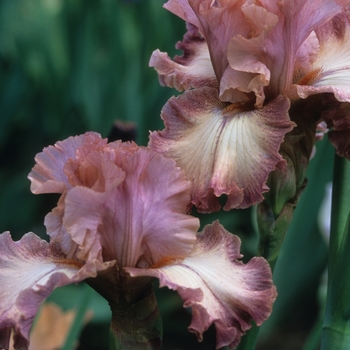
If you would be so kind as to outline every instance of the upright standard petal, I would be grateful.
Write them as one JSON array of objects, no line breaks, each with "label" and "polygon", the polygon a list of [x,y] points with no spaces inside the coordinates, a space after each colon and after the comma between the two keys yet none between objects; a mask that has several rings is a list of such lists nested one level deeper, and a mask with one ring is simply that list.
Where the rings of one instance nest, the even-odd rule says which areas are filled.
[{"label": "upright standard petal", "polygon": [[[36,159],[39,163],[34,167],[29,177],[36,185],[45,167],[47,176],[41,176],[40,186],[48,193],[51,188],[54,192],[57,187],[50,187],[50,180],[60,184],[64,190],[56,208],[45,217],[45,224],[52,241],[58,243],[67,257],[82,260],[97,259],[101,261],[111,261],[117,259],[120,266],[150,265],[172,252],[174,258],[186,256],[192,249],[199,224],[198,219],[186,214],[190,205],[190,183],[186,178],[184,172],[172,161],[152,150],[138,147],[135,143],[124,143],[117,141],[107,144],[97,133],[88,133],[76,137],[72,137],[44,150]],[[57,162],[47,162],[45,157],[47,153],[54,154],[59,153],[61,160]],[[176,223],[172,235],[165,235],[170,221]],[[68,147],[70,152],[64,152]],[[77,140],[82,142],[72,142]]]},{"label": "upright standard petal", "polygon": [[[76,186],[84,186],[92,189],[98,192],[104,192],[114,188],[123,181],[125,174],[122,169],[115,164],[115,153],[113,149],[106,146],[106,139],[102,139],[99,134],[90,132],[79,136],[71,137],[52,146],[45,148],[43,152],[38,154],[36,158],[37,163],[31,172],[28,177],[32,182],[32,191],[38,193],[61,192],[62,194],[56,208],[46,216],[45,221],[48,235],[51,237],[51,242],[57,243],[68,258],[75,258],[79,252],[78,246],[72,239],[66,230],[62,225],[65,207],[65,198],[67,193]],[[132,153],[137,149],[137,145],[131,143],[127,153]],[[121,145],[121,141],[115,141],[113,145]]]},{"label": "upright standard petal", "polygon": [[245,110],[245,106],[237,104],[225,104],[218,99],[218,90],[209,88],[202,88],[186,92],[177,98],[170,99],[162,110],[162,117],[167,128],[160,132],[153,132],[150,137],[150,146],[159,152],[176,160],[177,164],[184,169],[188,178],[192,183],[192,201],[201,212],[210,212],[219,210],[220,206],[217,197],[226,194],[228,199],[224,209],[245,208],[257,203],[263,199],[262,193],[268,190],[265,183],[269,174],[282,159],[278,152],[281,143],[286,133],[292,130],[294,123],[290,121],[288,116],[289,102],[284,97],[280,96],[260,110],[255,109]]},{"label": "upright standard petal", "polygon": [[[327,0],[298,0],[294,1],[284,0],[276,2],[275,0],[264,0],[260,2],[262,6],[247,3],[242,7],[246,20],[251,24],[252,32],[256,34],[252,36],[235,35],[231,40],[228,47],[228,59],[230,66],[225,74],[233,75],[232,81],[236,82],[237,76],[255,73],[257,80],[240,77],[239,81],[246,81],[246,85],[240,86],[241,91],[254,91],[257,96],[257,105],[262,106],[265,95],[270,99],[286,92],[293,83],[294,69],[298,59],[304,59],[306,52],[300,58],[300,49],[305,50],[304,42],[308,39],[312,31],[324,24],[342,10],[336,2]],[[226,85],[221,87],[221,95],[225,95],[225,89],[230,88],[226,80]],[[264,21],[251,21],[257,17],[257,12]],[[235,71],[234,76],[231,68]],[[307,56],[312,57],[312,53]]]},{"label": "upright standard petal", "polygon": [[84,150],[91,149],[97,149],[107,143],[107,139],[101,139],[100,135],[94,132],[90,132],[83,135],[71,137],[63,141],[57,142],[54,146],[50,146],[45,149],[35,157],[36,164],[28,176],[31,181],[31,191],[36,194],[43,193],[63,193],[65,189],[73,187],[64,171],[64,165],[67,163],[68,159],[74,159],[78,156],[82,157],[82,154],[79,155],[79,148],[83,147]]},{"label": "upright standard petal", "polygon": [[0,348],[8,348],[12,328],[15,332],[14,339],[14,348],[27,350],[31,325],[41,303],[55,288],[69,284],[79,282],[87,278],[96,276],[98,271],[106,269],[112,264],[102,264],[97,261],[91,261],[85,264],[81,262],[67,259],[56,244],[49,244],[32,233],[25,234],[19,242],[13,242],[9,233],[7,232],[0,235],[0,301]]},{"label": "upright standard petal", "polygon": [[[49,234],[57,239],[67,234],[71,241],[65,241],[68,250],[65,254],[71,254],[76,248],[76,257],[82,260],[93,259],[104,261],[117,260],[120,267],[127,266],[148,266],[160,260],[165,256],[172,255],[174,259],[186,256],[192,249],[199,224],[198,219],[186,214],[190,203],[190,183],[186,178],[184,172],[171,160],[150,149],[141,148],[132,143],[109,143],[102,152],[92,152],[95,164],[100,164],[106,154],[108,158],[111,151],[114,155],[113,161],[104,163],[102,174],[109,174],[108,167],[120,169],[124,175],[118,181],[105,179],[106,185],[105,189],[79,185],[69,190],[57,208],[47,215],[45,222]],[[166,234],[168,227],[172,227],[172,234]],[[89,155],[85,157],[85,162],[90,159]],[[100,161],[95,161],[98,156]]]},{"label": "upright standard petal", "polygon": [[166,3],[164,7],[178,16],[197,27],[200,33],[206,41],[208,46],[213,67],[218,81],[220,80],[228,64],[227,57],[227,45],[229,41],[236,34],[247,35],[250,30],[250,26],[244,19],[241,8],[245,0],[216,1],[206,0],[171,0]]},{"label": "upright standard petal", "polygon": [[203,333],[210,325],[214,323],[217,331],[217,349],[226,346],[237,347],[241,337],[251,326],[250,322],[253,320],[259,325],[270,315],[273,303],[277,294],[272,282],[272,274],[267,261],[262,258],[254,258],[244,265],[241,261],[236,260],[241,258],[239,238],[226,231],[219,223],[215,222],[211,225],[206,226],[203,231],[197,235],[197,241],[191,254],[183,260],[176,261],[171,264],[155,265],[148,269],[125,268],[133,276],[151,276],[159,278],[161,287],[165,286],[178,292],[184,301],[184,307],[192,307],[192,320],[189,330],[195,333],[201,342]]},{"label": "upright standard petal", "polygon": [[222,100],[234,102],[231,96],[235,89],[247,93],[254,92],[256,96],[256,105],[261,108],[265,98],[264,87],[268,85],[270,81],[270,70],[267,66],[269,63],[268,56],[271,50],[266,50],[264,39],[272,29],[278,22],[278,16],[259,6],[252,4],[241,7],[248,23],[251,23],[252,29],[252,37],[246,38],[241,35],[237,35],[232,38],[228,44],[227,53],[229,65],[226,69],[220,83],[220,96]]}]

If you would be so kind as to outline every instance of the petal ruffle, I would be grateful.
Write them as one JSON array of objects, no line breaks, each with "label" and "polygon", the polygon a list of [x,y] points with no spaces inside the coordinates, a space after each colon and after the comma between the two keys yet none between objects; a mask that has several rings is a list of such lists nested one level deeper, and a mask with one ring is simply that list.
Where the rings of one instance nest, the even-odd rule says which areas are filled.
[{"label": "petal ruffle", "polygon": [[[166,158],[150,149],[140,148],[127,157],[118,156],[119,149],[122,153],[129,147],[133,147],[132,143],[113,149],[116,153],[116,165],[125,171],[125,179],[121,184],[102,192],[81,186],[77,186],[68,192],[64,201],[64,209],[63,220],[60,211],[50,213],[47,217],[48,223],[61,221],[61,226],[79,247],[78,258],[82,260],[91,259],[97,259],[107,261],[116,259],[119,266],[148,266],[172,254],[173,259],[186,256],[192,250],[199,224],[198,219],[186,214],[190,200],[190,182],[186,179],[182,170],[176,166],[174,161]],[[171,226],[171,235],[167,233]]]},{"label": "petal ruffle", "polygon": [[227,45],[229,41],[233,36],[238,34],[247,35],[250,30],[250,25],[244,19],[241,8],[246,0],[227,0],[218,2],[209,0],[171,0],[166,3],[164,7],[171,12],[197,27],[200,33],[206,41],[208,46],[212,63],[217,79],[220,80],[227,65]]},{"label": "petal ruffle", "polygon": [[317,60],[312,67],[293,87],[301,98],[305,98],[313,94],[326,93],[333,93],[337,100],[343,102],[350,102],[350,48],[349,44],[350,38],[350,9],[347,9],[317,30],[316,33],[319,39],[320,51]]},{"label": "petal ruffle", "polygon": [[151,133],[149,146],[160,152],[176,160],[177,164],[184,169],[188,178],[192,183],[192,201],[201,212],[210,212],[219,210],[220,206],[217,197],[226,194],[228,199],[224,209],[229,210],[235,208],[245,208],[263,200],[262,193],[268,190],[265,184],[268,175],[283,158],[277,153],[285,134],[293,129],[294,123],[290,121],[288,115],[289,103],[287,99],[280,96],[261,109],[246,110],[240,105],[230,105],[222,103],[219,99],[217,90],[210,88],[202,88],[186,92],[177,98],[170,99],[162,110],[162,117],[165,123],[166,127],[163,131]]},{"label": "petal ruffle", "polygon": [[0,308],[0,348],[8,348],[12,327],[15,331],[15,349],[27,349],[31,325],[41,303],[55,288],[69,284],[79,282],[87,278],[96,276],[98,271],[105,269],[112,264],[102,264],[97,261],[91,261],[85,264],[71,260],[67,260],[56,244],[49,244],[32,233],[25,234],[19,242],[13,242],[9,233],[7,232],[0,235],[0,297],[1,301]]},{"label": "petal ruffle", "polygon": [[178,292],[184,301],[184,307],[192,307],[192,320],[189,330],[197,334],[199,340],[202,340],[202,334],[214,322],[217,333],[217,349],[228,345],[234,347],[238,345],[242,334],[252,327],[250,323],[253,319],[259,326],[270,314],[277,294],[272,282],[272,274],[267,261],[262,258],[254,258],[245,264],[237,260],[242,257],[240,253],[240,239],[226,231],[217,221],[212,225],[206,226],[202,233],[197,234],[197,242],[191,254],[182,261],[178,261],[172,264],[163,266],[154,266],[150,269],[125,268],[133,276],[151,276],[159,278],[161,287],[165,286]]},{"label": "petal ruffle", "polygon": [[[82,148],[86,152],[91,149],[96,149],[103,146],[107,143],[107,139],[102,139],[98,133],[88,132],[87,134],[71,137],[63,141],[57,142],[54,146],[50,146],[45,149],[35,157],[36,164],[28,176],[31,182],[31,191],[36,194],[43,193],[63,193],[65,189],[73,187],[64,171],[64,166],[69,159],[75,159],[79,154],[79,148]],[[84,155],[81,153],[80,157]]]},{"label": "petal ruffle", "polygon": [[240,35],[233,37],[228,44],[227,53],[229,65],[224,72],[220,85],[220,96],[222,100],[234,102],[231,96],[232,90],[237,89],[245,93],[254,92],[257,97],[256,105],[260,107],[262,106],[265,98],[264,87],[268,85],[270,81],[270,71],[267,67],[269,51],[261,45],[265,45],[264,39],[269,31],[278,23],[278,16],[259,6],[252,4],[241,8],[248,22],[252,24],[252,31],[255,35],[252,38],[248,39]]},{"label": "petal ruffle", "polygon": [[196,14],[191,6],[189,2],[189,0],[170,0],[164,4],[163,7],[174,14],[181,18],[185,21],[193,25],[199,29],[200,29],[203,36],[201,24]]},{"label": "petal ruffle", "polygon": [[176,48],[183,51],[183,57],[176,56],[173,62],[166,53],[163,53],[158,50],[154,51],[150,60],[150,66],[155,68],[158,73],[161,85],[175,88],[179,91],[187,90],[191,88],[196,88],[204,86],[219,86],[212,66],[207,44],[200,36],[197,29],[188,24],[188,32],[186,33],[182,42],[177,43]]},{"label": "petal ruffle", "polygon": [[[243,5],[244,12],[247,22],[251,22],[253,31],[257,35],[252,37],[237,35],[231,39],[228,52],[228,60],[232,69],[242,74],[256,72],[258,80],[240,78],[239,81],[245,81],[249,84],[240,87],[241,91],[254,91],[257,95],[257,105],[261,106],[264,98],[262,91],[264,88],[266,96],[270,99],[286,92],[292,84],[296,60],[300,58],[300,49],[308,38],[313,30],[325,23],[342,10],[334,1],[324,0],[298,0],[294,1],[284,0],[277,2],[273,0],[265,0],[261,2],[263,9],[253,4]],[[264,26],[259,21],[253,22],[250,18],[255,18],[257,10],[265,20]],[[221,96],[225,93],[229,86],[221,86]],[[277,24],[273,17],[278,16]],[[312,52],[307,56],[312,57]],[[268,86],[264,87],[269,80]]]}]

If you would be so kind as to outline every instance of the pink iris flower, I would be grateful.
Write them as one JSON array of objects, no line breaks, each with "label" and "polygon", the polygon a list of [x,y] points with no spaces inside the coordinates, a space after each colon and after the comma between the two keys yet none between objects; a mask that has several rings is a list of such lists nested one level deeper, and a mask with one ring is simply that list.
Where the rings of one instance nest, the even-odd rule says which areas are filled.
[{"label": "pink iris flower", "polygon": [[[151,284],[154,277],[159,278],[161,285],[177,291],[184,301],[184,307],[192,307],[192,321],[188,329],[197,334],[199,340],[211,324],[215,324],[217,332],[217,348],[237,345],[242,334],[250,328],[252,319],[259,325],[269,316],[276,293],[268,263],[262,257],[257,257],[244,264],[240,261],[240,241],[238,237],[229,233],[217,222],[207,226],[198,234],[199,220],[188,214],[190,199],[191,185],[181,168],[177,167],[174,161],[150,149],[118,141],[109,143],[98,134],[90,132],[83,135],[69,138],[45,149],[36,156],[36,164],[29,175],[32,193],[61,193],[58,205],[44,218],[50,242],[46,242],[32,233],[27,233],[19,242],[13,242],[8,232],[0,235],[0,348],[7,348],[13,329],[15,348],[27,349],[30,329],[41,302],[57,287],[86,280],[96,281],[96,285],[108,278],[111,286],[123,279],[129,280],[128,286],[139,283],[138,276],[148,276]],[[113,297],[113,290],[102,290],[102,294]]]},{"label": "pink iris flower", "polygon": [[[171,60],[167,54],[156,50],[151,57],[150,64],[157,70],[161,84],[186,92],[175,98],[171,98],[162,109],[162,117],[166,127],[163,131],[151,133],[150,147],[176,160],[193,183],[192,201],[201,212],[211,212],[221,209],[217,197],[228,195],[224,209],[245,208],[262,201],[264,192],[270,190],[265,183],[271,171],[286,168],[286,163],[278,151],[285,137],[297,124],[299,107],[303,109],[302,103],[310,104],[309,96],[317,94],[322,96],[310,110],[318,110],[323,103],[322,113],[316,116],[310,114],[310,128],[324,120],[333,131],[328,135],[340,155],[350,158],[350,106],[350,11],[347,0],[170,0],[163,6],[187,22],[187,32],[182,41],[175,46],[184,53]],[[291,112],[290,108],[296,102],[301,103]]]}]

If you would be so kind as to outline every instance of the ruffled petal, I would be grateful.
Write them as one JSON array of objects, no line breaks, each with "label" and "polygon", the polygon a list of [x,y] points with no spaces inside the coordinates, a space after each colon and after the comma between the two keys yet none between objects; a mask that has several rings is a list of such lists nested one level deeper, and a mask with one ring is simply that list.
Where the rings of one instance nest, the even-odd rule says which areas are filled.
[{"label": "ruffled petal", "polygon": [[14,345],[16,349],[22,348],[27,349],[31,325],[41,303],[55,288],[69,284],[79,282],[87,278],[96,276],[98,271],[105,269],[112,264],[102,264],[97,261],[91,261],[83,265],[81,262],[66,259],[56,244],[49,244],[32,233],[25,234],[19,242],[13,242],[9,233],[7,232],[0,235],[0,297],[1,301],[0,308],[0,348],[8,348],[12,327],[15,332],[15,341]]},{"label": "ruffled petal", "polygon": [[[192,249],[195,239],[195,235],[199,227],[198,219],[186,214],[190,200],[190,182],[186,180],[185,176],[182,170],[176,166],[174,161],[166,158],[150,149],[140,148],[127,157],[118,155],[118,149],[123,154],[128,147],[133,147],[132,143],[116,148],[116,165],[125,171],[125,180],[120,184],[102,193],[86,187],[78,186],[68,192],[64,202],[64,213],[61,225],[80,248],[77,257],[83,260],[90,259],[96,259],[107,261],[116,259],[119,266],[148,266],[170,255],[176,258],[186,256]],[[171,234],[167,232],[171,226]]]},{"label": "ruffled petal", "polygon": [[185,170],[188,178],[192,183],[192,201],[201,212],[210,212],[219,210],[220,206],[217,197],[226,194],[228,199],[224,209],[229,210],[233,208],[245,208],[263,200],[262,193],[268,190],[265,184],[268,175],[283,158],[277,153],[285,134],[293,129],[294,123],[290,121],[288,115],[289,103],[287,99],[281,96],[277,98],[262,109],[246,110],[241,105],[230,105],[222,103],[219,99],[217,89],[202,88],[186,92],[177,98],[170,99],[162,110],[162,117],[165,123],[166,127],[163,131],[151,133],[149,146],[175,160],[177,164]]},{"label": "ruffled petal", "polygon": [[253,5],[244,6],[242,10],[248,22],[252,24],[252,33],[254,37],[248,39],[240,35],[233,37],[228,44],[227,53],[229,65],[226,69],[220,83],[220,97],[224,100],[233,102],[229,95],[232,94],[232,90],[237,89],[245,93],[254,92],[257,98],[256,105],[260,107],[262,106],[265,98],[264,87],[268,85],[270,81],[270,71],[266,65],[268,61],[269,50],[261,46],[265,44],[265,38],[270,30],[278,23],[278,16],[259,6]]},{"label": "ruffled petal", "polygon": [[36,194],[43,193],[63,193],[65,189],[73,187],[64,171],[64,166],[68,159],[75,159],[79,148],[83,147],[84,150],[91,149],[97,149],[107,143],[107,139],[102,139],[99,134],[92,132],[85,133],[86,134],[69,138],[63,141],[57,142],[54,146],[50,146],[45,149],[35,157],[36,164],[28,176],[31,182],[31,191]]},{"label": "ruffled petal", "polygon": [[245,0],[216,1],[206,0],[171,0],[166,3],[165,8],[197,27],[204,38],[207,42],[213,66],[217,79],[220,80],[227,65],[227,45],[229,41],[233,36],[238,34],[247,35],[250,30],[250,26],[244,19],[241,8]]},{"label": "ruffled petal", "polygon": [[59,199],[57,207],[45,216],[44,224],[47,230],[47,233],[50,237],[50,242],[58,245],[63,253],[67,256],[68,259],[79,259],[78,254],[80,250],[78,244],[72,240],[72,238],[65,228],[62,224],[65,208],[65,204],[66,192]]},{"label": "ruffled petal", "polygon": [[[73,186],[82,186],[87,187],[99,192],[104,192],[114,188],[120,184],[124,180],[125,174],[122,169],[115,164],[116,160],[116,155],[113,147],[108,147],[111,145],[118,147],[122,145],[121,141],[116,141],[96,150],[85,149],[85,147],[81,147],[80,151],[89,152],[82,157],[77,157],[77,159],[69,159],[65,165],[64,170],[70,182]],[[134,143],[130,143],[130,147],[133,152],[137,146]]]},{"label": "ruffled petal", "polygon": [[253,320],[259,325],[270,315],[273,303],[277,294],[272,282],[272,275],[267,261],[262,258],[254,258],[245,264],[237,260],[242,257],[240,253],[240,239],[226,231],[217,221],[213,225],[209,225],[204,228],[203,232],[197,235],[197,242],[191,254],[182,261],[178,261],[172,264],[161,266],[154,266],[150,269],[142,269],[128,268],[124,269],[132,276],[151,276],[159,278],[161,287],[165,286],[178,292],[184,301],[184,307],[192,307],[192,320],[189,330],[197,334],[198,338],[201,342],[203,333],[214,322],[217,333],[217,349],[226,346],[236,347],[240,341],[241,335],[251,328],[250,322]]},{"label": "ruffled petal", "polygon": [[191,88],[196,88],[204,86],[219,86],[212,66],[207,44],[200,36],[196,28],[190,27],[182,42],[177,43],[176,48],[184,52],[183,57],[176,56],[173,62],[166,53],[163,53],[158,50],[154,51],[150,60],[150,66],[155,68],[158,73],[161,85],[175,88],[179,91],[187,90]]},{"label": "ruffled petal", "polygon": [[343,102],[350,102],[350,10],[348,9],[335,17],[325,25],[318,29],[316,33],[319,39],[320,46],[320,50],[317,61],[313,64],[312,68],[304,74],[294,87],[300,97],[305,98],[311,95],[321,93],[333,93],[337,100]]},{"label": "ruffled petal", "polygon": [[192,24],[193,25],[199,29],[200,29],[201,33],[203,32],[200,21],[199,20],[195,12],[191,6],[189,2],[189,0],[170,0],[164,4],[163,7],[174,14],[181,18],[185,21]]},{"label": "ruffled petal", "polygon": [[[312,31],[325,23],[342,10],[336,2],[327,0],[298,0],[294,1],[284,0],[278,2],[272,0],[261,1],[262,8],[253,4],[248,4],[243,6],[246,21],[250,22],[255,36],[251,37],[239,35],[231,38],[228,53],[228,60],[233,70],[249,73],[255,73],[259,79],[250,81],[246,79],[249,85],[240,87],[241,91],[254,91],[257,96],[257,105],[262,106],[265,95],[261,91],[270,99],[286,92],[292,84],[296,62],[300,57],[300,49],[308,38]],[[265,26],[259,21],[252,22],[251,18],[257,18],[257,11],[264,20]],[[224,86],[220,89],[222,95],[229,86]],[[304,52],[303,56],[313,57],[312,53],[308,54]],[[315,46],[309,46],[310,51]]]}]

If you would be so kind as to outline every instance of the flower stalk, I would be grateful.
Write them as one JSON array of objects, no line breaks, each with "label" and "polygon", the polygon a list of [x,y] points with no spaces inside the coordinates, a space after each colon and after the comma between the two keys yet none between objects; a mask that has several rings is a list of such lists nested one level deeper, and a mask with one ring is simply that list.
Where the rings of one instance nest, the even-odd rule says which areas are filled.
[{"label": "flower stalk", "polygon": [[260,327],[259,327],[255,324],[254,324],[251,329],[247,332],[245,336],[243,336],[241,341],[239,345],[236,350],[254,350],[256,345],[256,344],[259,334]]},{"label": "flower stalk", "polygon": [[[279,215],[276,217],[272,209],[266,200],[265,200],[257,206],[257,219],[259,234],[259,241],[257,251],[257,255],[265,258],[268,262],[272,271],[273,271],[279,255],[285,235],[292,220],[294,210],[296,206],[297,199],[301,192],[300,192],[296,199],[289,201],[291,202],[286,203]],[[237,350],[254,350],[259,334],[260,327],[254,325],[243,338]]]},{"label": "flower stalk", "polygon": [[258,205],[257,216],[260,238],[258,248],[258,255],[267,259],[272,269],[273,269],[277,261],[284,238],[292,219],[296,203],[287,203],[280,214],[277,218],[274,217],[271,208],[268,207],[266,201],[265,201]]},{"label": "flower stalk", "polygon": [[331,231],[329,249],[329,266],[328,289],[326,310],[322,334],[321,350],[329,350],[331,349],[344,350],[349,348],[350,340],[350,309],[349,305],[350,291],[350,267],[348,255],[350,248],[350,217],[349,213],[350,205],[350,163],[347,159],[336,156],[334,164],[332,204],[332,208]]}]

